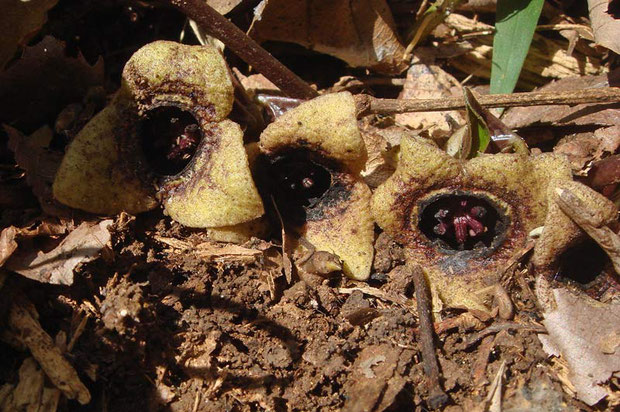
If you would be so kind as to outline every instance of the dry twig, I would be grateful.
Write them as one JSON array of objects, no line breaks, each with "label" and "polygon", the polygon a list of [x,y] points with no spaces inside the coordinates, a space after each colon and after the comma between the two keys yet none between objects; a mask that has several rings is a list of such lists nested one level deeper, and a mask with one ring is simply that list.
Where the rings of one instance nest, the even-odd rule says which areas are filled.
[{"label": "dry twig", "polygon": [[[488,108],[548,105],[572,105],[590,103],[620,103],[620,88],[612,87],[603,88],[549,92],[537,92],[489,95],[480,95],[478,101],[482,106]],[[392,114],[413,112],[444,111],[465,109],[465,100],[459,97],[436,99],[381,99],[363,94],[355,95],[358,117],[374,114]]]},{"label": "dry twig", "polygon": [[205,32],[221,41],[236,54],[277,86],[286,94],[292,97],[308,99],[315,97],[319,94],[300,78],[286,67],[236,26],[210,6],[205,1],[197,0],[165,0],[170,4],[180,10],[189,18],[195,21]]},{"label": "dry twig", "polygon": [[433,330],[431,295],[422,268],[416,264],[409,265],[414,283],[417,303],[419,322],[419,338],[423,361],[424,368],[430,393],[428,404],[432,409],[437,409],[443,407],[449,400],[448,396],[444,391],[440,382],[440,374],[438,362],[435,350]]}]

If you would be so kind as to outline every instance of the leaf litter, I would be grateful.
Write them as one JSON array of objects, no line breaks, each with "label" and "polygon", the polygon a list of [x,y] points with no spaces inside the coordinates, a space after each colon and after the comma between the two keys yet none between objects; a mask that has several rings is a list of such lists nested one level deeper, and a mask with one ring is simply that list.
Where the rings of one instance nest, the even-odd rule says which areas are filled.
[{"label": "leaf litter", "polygon": [[[56,203],[49,189],[63,148],[104,104],[91,87],[118,83],[118,79],[103,76],[103,61],[91,66],[81,57],[67,57],[61,40],[37,36],[24,55],[0,74],[4,122],[13,158],[1,157],[0,178],[28,182],[41,208],[29,212],[16,206],[2,213],[3,229],[0,235],[0,292],[9,297],[0,304],[0,314],[8,323],[0,342],[0,409],[79,410],[75,401],[114,410],[288,410],[390,410],[433,407],[434,388],[428,381],[414,281],[405,266],[407,249],[383,232],[375,240],[371,276],[365,282],[345,278],[338,272],[318,275],[317,264],[342,265],[335,255],[322,256],[309,241],[301,255],[288,250],[298,237],[275,216],[271,238],[244,238],[244,244],[214,242],[207,231],[184,227],[158,209],[132,217],[122,212],[115,220],[90,217]],[[613,409],[620,401],[613,391],[618,370],[617,293],[603,303],[590,299],[592,283],[565,280],[560,270],[542,275],[527,266],[534,239],[528,239],[503,265],[497,282],[480,295],[487,310],[445,304],[436,289],[428,292],[432,305],[432,346],[438,357],[441,384],[450,400],[446,410],[576,410],[594,404],[594,410]],[[317,82],[334,91],[350,88],[380,97],[439,98],[460,95],[463,82],[484,83],[464,76],[483,76],[491,60],[476,31],[489,30],[474,18],[489,22],[485,9],[458,9],[412,52],[429,60],[408,65],[401,42],[418,9],[397,1],[336,2],[332,5],[295,1],[284,15],[279,1],[263,1],[253,13],[248,1],[207,1],[270,48],[273,40],[296,43],[314,52],[307,60]],[[499,119],[473,104],[473,111],[490,138],[518,131],[536,155],[543,150],[569,155],[572,171],[612,200],[617,193],[617,108],[612,105],[510,109]],[[404,160],[399,145],[422,134],[441,148],[465,121],[465,112],[366,116],[357,123],[369,157],[361,176],[372,189],[382,185]],[[545,84],[549,77],[581,76],[556,83],[556,90],[606,86],[613,74],[594,76],[607,70],[602,50],[584,52],[585,36],[571,42],[572,53],[555,37],[539,31],[533,53],[551,42],[562,45],[552,59],[539,55],[527,62],[520,87]],[[560,203],[548,207],[569,216],[611,255],[603,284],[611,293],[619,284],[611,266],[618,251],[616,222],[582,221]],[[267,78],[232,58],[233,70],[252,97],[257,93],[281,94]],[[311,60],[323,52],[348,62],[350,69],[326,59],[324,66]],[[300,53],[299,46],[278,45],[273,50],[280,57]],[[33,100],[11,100],[11,93],[20,89]],[[182,30],[180,26],[161,36],[176,39]],[[542,139],[532,131],[543,126],[551,131]],[[126,16],[144,17],[142,4]],[[55,75],[49,67],[62,67],[67,77]],[[255,141],[260,130],[245,135],[246,143]],[[332,19],[346,22],[337,31]],[[463,158],[481,154],[470,149]],[[453,44],[455,34],[465,40]]]}]

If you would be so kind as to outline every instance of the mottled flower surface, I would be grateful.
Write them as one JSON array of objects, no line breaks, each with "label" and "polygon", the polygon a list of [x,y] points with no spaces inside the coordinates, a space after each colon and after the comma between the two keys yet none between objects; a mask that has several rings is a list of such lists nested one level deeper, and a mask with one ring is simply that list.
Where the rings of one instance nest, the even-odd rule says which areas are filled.
[{"label": "mottled flower surface", "polygon": [[252,178],[240,126],[226,118],[232,110],[234,92],[228,69],[222,55],[215,48],[207,46],[190,46],[167,41],[156,41],[143,47],[133,55],[124,68],[121,88],[107,107],[90,121],[70,144],[54,182],[54,195],[60,201],[72,207],[99,214],[138,213],[155,208],[161,202],[167,215],[187,226],[208,228],[228,227],[255,220],[264,214],[262,202]]},{"label": "mottled flower surface", "polygon": [[369,277],[373,256],[374,225],[370,210],[371,191],[361,177],[360,172],[364,166],[367,156],[366,147],[358,129],[354,101],[350,93],[344,92],[319,97],[304,103],[282,115],[266,128],[260,137],[260,149],[269,160],[272,169],[271,190],[286,223],[318,250],[333,253],[341,259],[344,273],[353,279],[364,280]]},{"label": "mottled flower surface", "polygon": [[563,157],[552,154],[530,156],[519,154],[505,154],[483,155],[467,161],[457,160],[424,139],[411,138],[402,140],[400,158],[396,172],[375,191],[372,200],[373,216],[381,228],[406,247],[408,259],[423,265],[431,285],[447,305],[486,309],[484,294],[478,292],[498,282],[511,263],[511,259],[525,246],[530,231],[541,226],[545,227],[534,251],[534,263],[541,269],[552,268],[559,251],[563,250],[576,240],[581,231],[559,209],[552,200],[552,190],[563,185],[574,187],[592,207],[603,207],[610,218],[615,215],[615,209],[601,200],[599,195],[582,185],[573,182],[569,165]]}]

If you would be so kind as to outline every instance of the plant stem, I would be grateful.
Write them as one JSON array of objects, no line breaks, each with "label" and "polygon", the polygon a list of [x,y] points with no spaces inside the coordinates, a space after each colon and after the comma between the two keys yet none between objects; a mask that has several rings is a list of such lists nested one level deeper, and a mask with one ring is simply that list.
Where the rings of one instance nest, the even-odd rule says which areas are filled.
[{"label": "plant stem", "polygon": [[408,265],[413,279],[416,297],[419,322],[419,341],[422,354],[423,366],[426,377],[430,395],[427,401],[429,406],[433,409],[438,409],[445,405],[449,400],[448,396],[442,388],[440,381],[440,372],[434,344],[434,332],[432,318],[431,294],[422,267],[417,264],[409,263]]},{"label": "plant stem", "polygon": [[[604,88],[575,90],[571,91],[518,93],[506,94],[484,95],[479,96],[478,101],[485,108],[551,105],[572,105],[590,103],[620,103],[620,88],[614,87],[606,87]],[[400,99],[379,99],[365,94],[355,95],[358,117],[374,114],[392,114],[412,112],[441,111],[465,109],[465,100],[459,97],[449,98],[398,100]]]},{"label": "plant stem", "polygon": [[220,40],[238,56],[281,89],[284,93],[291,97],[309,99],[318,96],[318,93],[300,78],[286,67],[236,26],[210,6],[203,0],[164,0],[184,13],[189,18],[193,20],[208,34]]}]

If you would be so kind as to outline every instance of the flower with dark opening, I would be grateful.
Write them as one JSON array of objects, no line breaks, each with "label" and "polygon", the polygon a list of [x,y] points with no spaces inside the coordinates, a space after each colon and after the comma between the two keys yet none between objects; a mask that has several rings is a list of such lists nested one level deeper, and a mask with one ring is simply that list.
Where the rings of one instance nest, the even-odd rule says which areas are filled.
[{"label": "flower with dark opening", "polygon": [[72,207],[99,214],[138,213],[155,208],[161,200],[166,213],[179,222],[190,227],[241,229],[237,225],[254,221],[264,213],[262,202],[252,179],[241,128],[227,118],[233,106],[233,85],[224,59],[216,49],[206,46],[189,46],[167,41],[157,41],[143,47],[134,54],[124,68],[121,88],[111,103],[88,123],[69,146],[54,182],[54,195],[59,201]]},{"label": "flower with dark opening", "polygon": [[[354,101],[351,93],[339,93],[318,97],[286,112],[269,125],[260,136],[260,149],[267,159],[268,189],[273,197],[286,225],[306,240],[318,251],[325,251],[336,255],[342,260],[343,272],[353,279],[364,280],[369,278],[373,255],[374,226],[370,211],[370,190],[360,175],[367,157],[365,145],[358,129]],[[298,251],[304,248],[301,241],[297,246]]]},{"label": "flower with dark opening", "polygon": [[484,296],[476,292],[498,283],[514,257],[525,246],[529,233],[537,227],[545,226],[537,242],[532,261],[540,271],[547,271],[557,266],[557,257],[583,234],[581,230],[562,212],[552,199],[552,189],[568,185],[582,194],[585,202],[611,216],[611,212],[590,189],[573,181],[569,164],[563,157],[553,154],[542,154],[535,156],[512,154],[483,155],[467,161],[457,160],[424,139],[412,138],[401,141],[401,152],[396,172],[374,192],[372,200],[373,216],[381,228],[406,247],[407,257],[423,266],[433,287],[447,305],[486,309]]}]

